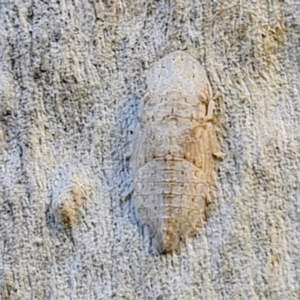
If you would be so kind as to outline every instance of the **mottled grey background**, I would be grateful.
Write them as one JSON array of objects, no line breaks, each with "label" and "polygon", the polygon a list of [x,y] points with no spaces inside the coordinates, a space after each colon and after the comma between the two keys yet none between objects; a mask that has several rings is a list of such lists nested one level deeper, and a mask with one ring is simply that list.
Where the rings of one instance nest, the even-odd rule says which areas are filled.
[{"label": "mottled grey background", "polygon": [[[155,1],[110,1],[82,0],[42,1],[0,0],[0,299],[279,299],[300,299],[300,131],[299,70],[300,5],[292,1]],[[228,156],[218,167],[213,191],[215,199],[207,222],[196,237],[189,239],[178,255],[154,256],[149,254],[149,241],[136,224],[130,209],[130,197],[125,197],[130,185],[131,175],[128,158],[137,121],[140,99],[145,89],[145,74],[154,62],[173,50],[184,50],[200,61],[206,70],[215,94],[219,94],[216,113],[222,150]]]}]

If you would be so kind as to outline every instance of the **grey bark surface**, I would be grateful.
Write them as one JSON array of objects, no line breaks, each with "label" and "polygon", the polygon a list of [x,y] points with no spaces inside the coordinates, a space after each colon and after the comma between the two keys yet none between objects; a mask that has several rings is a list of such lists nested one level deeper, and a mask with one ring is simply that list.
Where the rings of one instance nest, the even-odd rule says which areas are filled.
[{"label": "grey bark surface", "polygon": [[[299,6],[292,1],[141,1],[104,1],[88,0],[41,1],[1,0],[0,5],[0,299],[292,299],[300,299],[300,107]],[[133,137],[138,120],[140,100],[145,90],[145,74],[156,61],[174,50],[185,51],[200,61],[205,68],[216,98],[216,120],[218,135],[226,159],[218,165],[214,182],[212,212],[197,236],[190,238],[178,254],[154,255],[149,252],[151,241],[144,230],[135,221],[130,195],[126,197],[130,188],[132,176],[128,157],[132,151]]]}]

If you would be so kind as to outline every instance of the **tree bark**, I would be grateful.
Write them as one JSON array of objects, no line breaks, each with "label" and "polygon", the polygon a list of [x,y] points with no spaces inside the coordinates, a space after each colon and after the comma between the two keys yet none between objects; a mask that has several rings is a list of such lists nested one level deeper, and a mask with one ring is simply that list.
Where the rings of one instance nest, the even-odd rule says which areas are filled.
[{"label": "tree bark", "polygon": [[[0,2],[0,266],[0,299],[300,299],[300,183],[299,34],[300,30],[299,7],[291,1],[194,1],[66,0],[32,1],[9,0]],[[129,193],[132,177],[129,160],[142,97],[145,90],[145,76],[150,67],[163,56],[175,50],[186,51],[204,66],[216,97],[215,121],[222,150],[227,156],[218,166],[215,174],[211,212],[198,235],[188,240],[179,253],[157,256],[150,253],[151,242],[145,229],[136,222]]]}]

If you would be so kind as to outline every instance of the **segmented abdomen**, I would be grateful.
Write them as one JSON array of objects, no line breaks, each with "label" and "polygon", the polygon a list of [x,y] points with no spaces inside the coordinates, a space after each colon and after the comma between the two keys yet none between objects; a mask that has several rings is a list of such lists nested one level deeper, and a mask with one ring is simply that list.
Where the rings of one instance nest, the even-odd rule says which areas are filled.
[{"label": "segmented abdomen", "polygon": [[175,250],[179,247],[180,240],[196,233],[198,228],[201,224],[205,211],[207,186],[203,181],[203,172],[185,160],[171,161],[167,161],[153,160],[137,170],[135,184],[135,192],[134,192],[136,208],[140,221],[149,226],[157,245],[156,246],[160,252],[168,252]]}]

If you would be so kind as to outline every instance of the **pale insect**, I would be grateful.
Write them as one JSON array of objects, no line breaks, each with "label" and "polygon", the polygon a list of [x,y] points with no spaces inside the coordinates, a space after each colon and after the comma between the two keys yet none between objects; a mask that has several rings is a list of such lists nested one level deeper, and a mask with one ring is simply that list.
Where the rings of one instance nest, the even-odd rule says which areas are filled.
[{"label": "pale insect", "polygon": [[156,248],[160,253],[168,253],[179,249],[180,243],[196,233],[203,222],[205,218],[210,201],[209,192],[215,166],[216,159],[222,159],[223,155],[220,151],[212,119],[214,107],[210,85],[204,70],[199,62],[184,52],[176,51],[166,56],[155,64],[149,72],[146,79],[148,91],[145,98],[141,121],[137,130],[137,145],[133,156],[134,176],[133,202],[138,218],[142,224],[148,225]]}]

